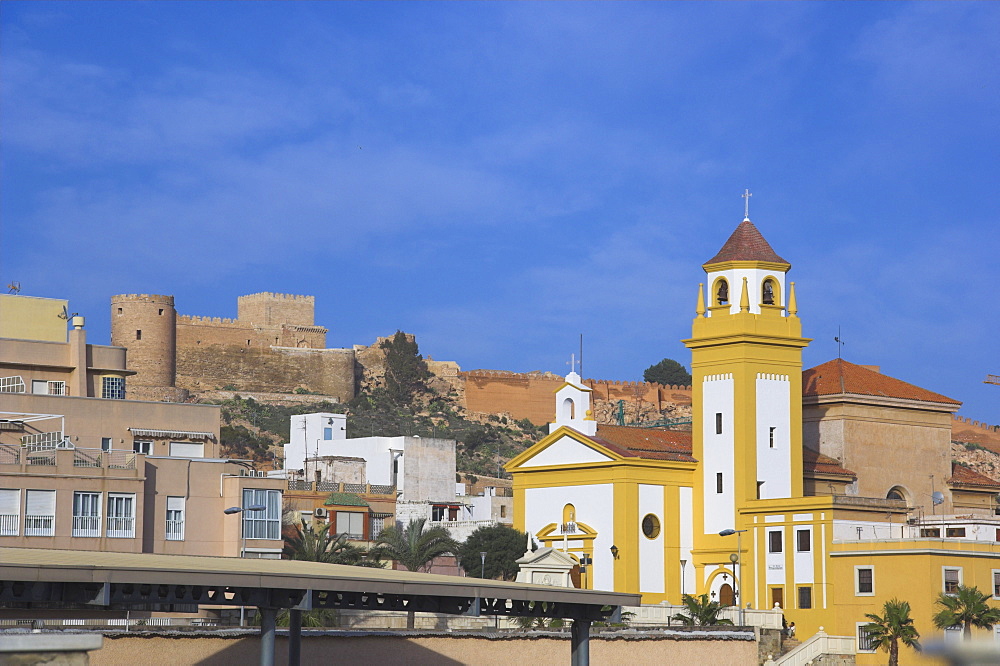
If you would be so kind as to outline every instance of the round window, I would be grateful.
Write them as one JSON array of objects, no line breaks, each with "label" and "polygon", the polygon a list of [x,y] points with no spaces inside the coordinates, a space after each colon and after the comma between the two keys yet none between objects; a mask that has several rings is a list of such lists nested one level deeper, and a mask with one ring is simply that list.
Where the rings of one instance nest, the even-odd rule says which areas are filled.
[{"label": "round window", "polygon": [[650,539],[654,539],[658,537],[661,528],[659,519],[654,514],[647,514],[642,521],[642,531],[645,536]]}]

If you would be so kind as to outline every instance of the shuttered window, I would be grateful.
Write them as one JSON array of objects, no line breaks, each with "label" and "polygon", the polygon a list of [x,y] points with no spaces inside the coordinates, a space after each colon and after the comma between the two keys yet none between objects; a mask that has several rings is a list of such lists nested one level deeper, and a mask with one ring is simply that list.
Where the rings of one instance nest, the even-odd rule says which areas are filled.
[{"label": "shuttered window", "polygon": [[27,490],[25,504],[25,536],[54,536],[54,531],[56,496],[55,490]]},{"label": "shuttered window", "polygon": [[174,457],[195,458],[204,458],[204,443],[198,442],[170,442],[169,449],[169,455]]},{"label": "shuttered window", "polygon": [[185,497],[168,497],[166,505],[166,529],[165,534],[167,540],[184,540],[185,505]]},{"label": "shuttered window", "polygon": [[20,512],[20,490],[16,489],[0,489],[0,535],[5,536],[16,536],[19,534]]}]

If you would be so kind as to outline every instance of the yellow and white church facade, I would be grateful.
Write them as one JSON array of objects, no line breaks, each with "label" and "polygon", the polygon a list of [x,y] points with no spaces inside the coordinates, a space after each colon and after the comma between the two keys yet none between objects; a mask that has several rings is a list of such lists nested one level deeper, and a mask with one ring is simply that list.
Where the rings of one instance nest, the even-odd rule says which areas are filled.
[{"label": "yellow and white church facade", "polygon": [[[787,280],[790,264],[777,255],[750,220],[745,218],[714,258],[704,264],[705,282],[699,285],[691,337],[683,342],[691,351],[693,410],[691,432],[596,424],[590,410],[590,389],[574,371],[555,395],[555,419],[547,436],[507,464],[514,486],[514,523],[546,545],[566,551],[582,564],[578,586],[642,594],[644,604],[680,603],[682,594],[707,594],[725,604],[761,609],[779,605],[804,639],[823,627],[828,634],[856,636],[863,653],[865,612],[880,612],[883,601],[896,597],[910,602],[917,627],[926,637],[935,633],[930,620],[937,595],[963,583],[989,592],[1000,606],[1000,521],[996,519],[998,483],[969,469],[953,467],[949,456],[951,415],[961,403],[882,374],[875,369],[838,360],[803,372],[802,351],[808,344],[797,312],[795,283]],[[907,450],[910,442],[919,442],[922,450]]]}]

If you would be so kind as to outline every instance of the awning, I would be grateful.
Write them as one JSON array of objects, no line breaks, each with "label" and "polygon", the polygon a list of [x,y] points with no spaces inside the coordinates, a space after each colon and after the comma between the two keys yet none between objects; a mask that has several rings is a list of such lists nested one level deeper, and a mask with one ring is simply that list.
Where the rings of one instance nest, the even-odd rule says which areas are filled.
[{"label": "awning", "polygon": [[215,440],[215,435],[209,432],[166,430],[133,427],[128,430],[135,436],[143,437],[166,438],[197,440]]}]

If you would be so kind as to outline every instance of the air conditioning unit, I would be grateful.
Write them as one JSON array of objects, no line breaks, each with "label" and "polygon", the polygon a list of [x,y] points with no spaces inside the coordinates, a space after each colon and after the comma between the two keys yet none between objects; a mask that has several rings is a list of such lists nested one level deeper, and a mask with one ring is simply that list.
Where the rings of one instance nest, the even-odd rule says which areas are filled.
[{"label": "air conditioning unit", "polygon": [[320,518],[326,517],[329,515],[329,511],[325,508],[321,507],[317,507],[313,513],[315,517]]}]

